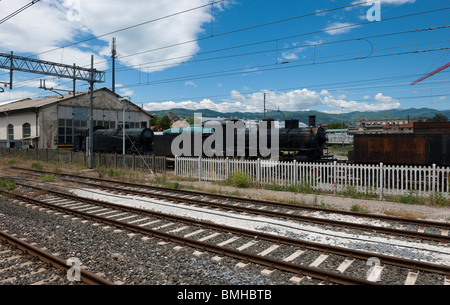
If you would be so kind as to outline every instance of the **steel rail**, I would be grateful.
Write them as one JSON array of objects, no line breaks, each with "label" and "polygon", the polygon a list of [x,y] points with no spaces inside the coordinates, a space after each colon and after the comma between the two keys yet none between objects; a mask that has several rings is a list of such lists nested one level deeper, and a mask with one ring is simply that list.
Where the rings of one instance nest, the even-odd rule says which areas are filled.
[{"label": "steel rail", "polygon": [[103,223],[123,229],[157,238],[195,248],[201,251],[207,251],[215,253],[221,256],[228,256],[245,262],[249,262],[292,273],[301,276],[309,276],[313,278],[321,280],[327,283],[334,283],[344,285],[377,285],[378,283],[321,270],[317,268],[304,266],[265,257],[211,244],[151,229],[111,219],[105,218],[84,212],[75,210],[68,208],[54,205],[38,200],[9,192],[5,191],[1,191],[2,194],[6,194],[22,201],[43,206],[66,213],[84,218],[90,220]]},{"label": "steel rail", "polygon": [[179,222],[231,233],[235,234],[268,241],[276,243],[280,243],[301,248],[307,248],[311,250],[316,250],[337,255],[364,260],[367,260],[372,257],[376,257],[381,261],[379,263],[428,272],[440,274],[450,277],[450,267],[441,265],[424,262],[405,259],[379,254],[333,246],[310,242],[282,236],[261,232],[238,228],[174,215],[133,207],[116,204],[94,199],[86,198],[53,190],[44,189],[32,186],[27,186],[40,190],[44,190],[50,194],[53,194],[70,200],[74,200],[111,208],[112,207],[125,212],[129,212],[152,217]]},{"label": "steel rail", "polygon": [[[34,257],[36,257],[42,261],[66,273],[72,266],[67,265],[65,261],[45,251],[31,245],[5,232],[0,231],[0,239],[12,245]],[[114,285],[113,283],[108,281],[105,279],[87,271],[80,269],[80,279],[85,283],[91,285]]]},{"label": "steel rail", "polygon": [[26,170],[41,173],[52,174],[69,177],[87,179],[108,183],[120,184],[122,187],[127,186],[176,193],[195,196],[201,196],[218,199],[240,202],[244,202],[252,204],[265,205],[281,208],[301,209],[322,212],[352,216],[369,218],[387,221],[392,221],[421,226],[430,226],[446,230],[450,230],[450,223],[446,222],[440,222],[398,217],[386,215],[368,214],[358,212],[339,210],[330,209],[312,206],[262,200],[209,193],[191,190],[182,190],[150,185],[127,182],[108,179],[82,176],[64,173],[58,173],[49,171],[45,171],[33,169],[26,169],[18,167],[10,167],[13,169]]},{"label": "steel rail", "polygon": [[355,223],[323,218],[278,212],[248,207],[242,207],[196,199],[185,198],[173,195],[149,193],[149,192],[137,190],[132,190],[124,188],[119,188],[110,186],[94,184],[88,182],[76,181],[78,183],[84,184],[117,191],[125,192],[131,194],[156,198],[165,200],[169,200],[173,202],[185,202],[193,204],[219,208],[255,214],[294,220],[323,225],[332,225],[340,227],[349,228],[377,232],[385,234],[407,237],[416,239],[429,240],[437,242],[448,243],[450,242],[450,236],[439,235],[422,232],[417,232],[392,228],[388,228],[379,226],[375,226],[361,223]]}]

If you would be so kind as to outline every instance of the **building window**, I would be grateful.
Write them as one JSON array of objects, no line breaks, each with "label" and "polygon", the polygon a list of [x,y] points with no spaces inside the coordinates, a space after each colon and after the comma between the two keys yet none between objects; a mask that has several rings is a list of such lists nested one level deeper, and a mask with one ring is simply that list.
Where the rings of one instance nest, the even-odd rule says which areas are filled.
[{"label": "building window", "polygon": [[24,125],[23,123],[23,138],[30,138],[31,136],[31,125],[29,123],[25,123]]},{"label": "building window", "polygon": [[31,136],[31,125],[28,123],[24,123],[22,127],[23,135],[23,139],[27,139],[28,137],[28,140],[24,140],[22,144],[23,147],[25,148],[31,145],[33,143],[29,139]]},{"label": "building window", "polygon": [[71,119],[59,119],[58,122],[58,144],[72,144],[72,128],[73,128]]},{"label": "building window", "polygon": [[9,124],[8,127],[8,139],[9,141],[13,141],[14,139],[14,126],[11,124]]}]

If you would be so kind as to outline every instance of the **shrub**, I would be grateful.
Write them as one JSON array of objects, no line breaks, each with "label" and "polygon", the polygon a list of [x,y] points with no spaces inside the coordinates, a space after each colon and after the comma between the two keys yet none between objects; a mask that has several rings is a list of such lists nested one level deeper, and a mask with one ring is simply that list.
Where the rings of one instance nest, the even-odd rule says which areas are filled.
[{"label": "shrub", "polygon": [[252,184],[252,178],[249,174],[242,172],[235,172],[231,174],[230,174],[228,178],[225,182],[229,185],[241,188],[250,187]]},{"label": "shrub", "polygon": [[42,180],[44,182],[50,182],[56,180],[56,176],[53,174],[48,174],[44,176],[43,175]]},{"label": "shrub", "polygon": [[36,163],[32,163],[32,168],[40,170],[44,169],[43,168],[42,164],[39,162],[34,162]]}]

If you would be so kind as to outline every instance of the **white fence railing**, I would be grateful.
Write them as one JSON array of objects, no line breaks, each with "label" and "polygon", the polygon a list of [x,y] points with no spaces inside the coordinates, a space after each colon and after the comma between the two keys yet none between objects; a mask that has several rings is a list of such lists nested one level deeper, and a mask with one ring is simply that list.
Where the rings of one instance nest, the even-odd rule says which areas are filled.
[{"label": "white fence railing", "polygon": [[371,165],[336,163],[338,162],[322,163],[312,163],[288,162],[261,160],[247,160],[175,157],[175,174],[181,176],[195,178],[201,181],[224,181],[233,173],[240,172],[249,175],[255,183],[264,184],[274,184],[282,186],[299,185],[305,185],[312,189],[334,192],[342,191],[351,188],[358,192],[378,194],[381,199],[385,195],[390,195],[414,193],[420,195],[434,195],[439,192],[446,197],[450,197],[449,193],[450,189],[449,181],[450,177],[450,168],[445,168],[434,166],[390,166],[382,164]]}]

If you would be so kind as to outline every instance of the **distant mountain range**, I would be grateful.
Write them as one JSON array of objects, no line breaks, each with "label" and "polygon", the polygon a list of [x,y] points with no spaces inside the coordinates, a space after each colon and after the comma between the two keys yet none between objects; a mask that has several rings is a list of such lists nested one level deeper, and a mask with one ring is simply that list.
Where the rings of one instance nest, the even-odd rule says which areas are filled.
[{"label": "distant mountain range", "polygon": [[[317,124],[324,124],[344,121],[345,123],[354,125],[358,121],[365,119],[369,120],[388,119],[404,119],[408,118],[415,119],[422,117],[432,118],[439,113],[449,118],[450,118],[450,110],[438,110],[427,108],[422,108],[418,109],[414,108],[403,109],[374,112],[355,112],[340,114],[332,114],[315,111],[287,111],[281,112],[271,111],[266,113],[266,117],[274,118],[276,120],[297,119],[301,122],[308,123],[308,116],[315,115]],[[264,117],[262,112],[256,113],[241,112],[223,113],[207,109],[199,110],[193,110],[179,108],[175,109],[151,112],[148,113],[162,117],[171,113],[179,117],[188,118],[193,118],[195,113],[202,113],[202,117],[214,117],[248,119],[261,119]]]}]

